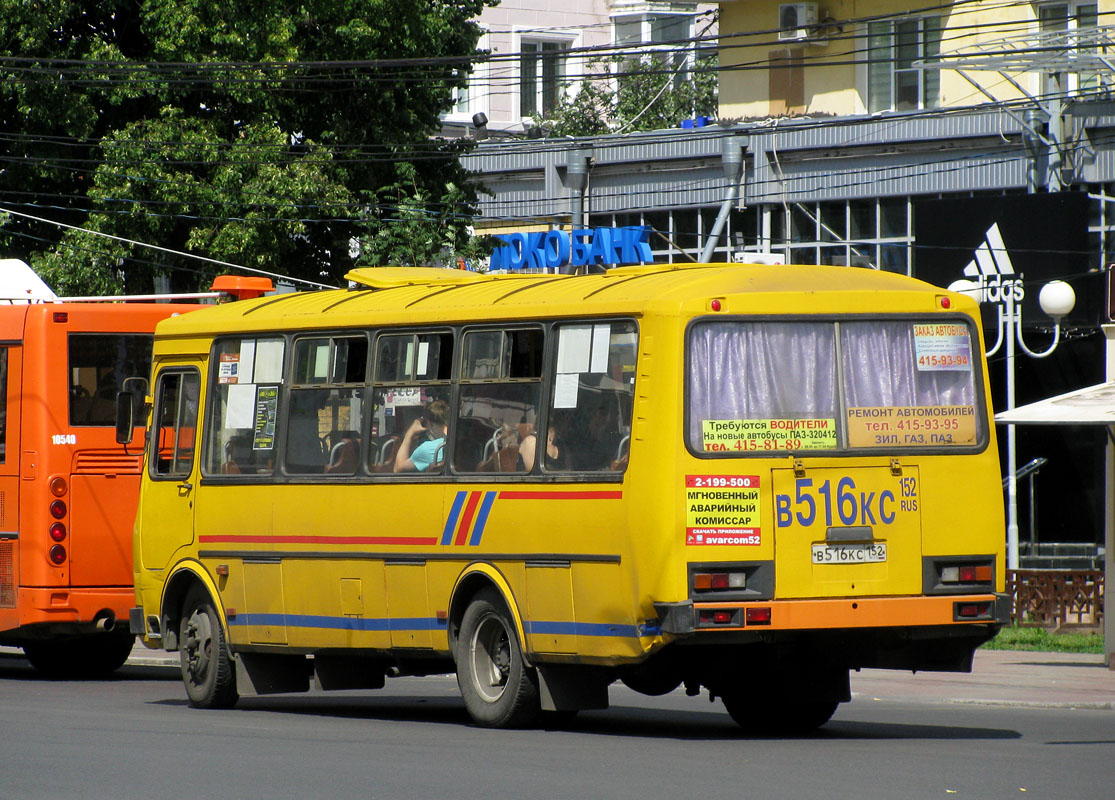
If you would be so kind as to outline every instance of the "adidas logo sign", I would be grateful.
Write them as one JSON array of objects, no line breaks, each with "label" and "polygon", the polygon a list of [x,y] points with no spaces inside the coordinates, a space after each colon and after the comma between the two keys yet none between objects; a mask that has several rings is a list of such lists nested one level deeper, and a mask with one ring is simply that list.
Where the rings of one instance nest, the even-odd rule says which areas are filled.
[{"label": "adidas logo sign", "polygon": [[1018,303],[1024,298],[1025,293],[1022,276],[1016,274],[997,223],[994,223],[986,232],[984,242],[975,250],[975,258],[962,270],[965,276],[975,280],[980,294],[980,302],[998,303],[1011,299]]}]

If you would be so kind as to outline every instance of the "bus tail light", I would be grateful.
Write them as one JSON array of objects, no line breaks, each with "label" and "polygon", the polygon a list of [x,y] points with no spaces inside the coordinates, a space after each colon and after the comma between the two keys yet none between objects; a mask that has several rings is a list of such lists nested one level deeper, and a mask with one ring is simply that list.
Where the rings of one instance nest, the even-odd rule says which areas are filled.
[{"label": "bus tail light", "polygon": [[979,601],[977,602],[957,602],[954,606],[954,618],[958,620],[993,619],[993,604],[988,601]]},{"label": "bus tail light", "polygon": [[61,498],[67,493],[68,487],[65,478],[59,476],[55,476],[50,480],[49,487],[50,492],[56,497]]},{"label": "bus tail light", "polygon": [[66,549],[60,544],[54,544],[49,551],[49,558],[52,564],[56,565],[60,565],[64,563],[67,557]]},{"label": "bus tail light", "polygon": [[65,539],[67,531],[65,525],[60,522],[54,522],[49,529],[49,534],[52,540],[56,542],[61,542]]},{"label": "bus tail light", "polygon": [[698,627],[739,626],[738,617],[738,611],[731,609],[700,609],[698,613]]},{"label": "bus tail light", "polygon": [[64,501],[60,500],[55,500],[50,503],[49,509],[51,516],[59,520],[66,516],[67,511],[67,507]]},{"label": "bus tail light", "polygon": [[693,587],[697,592],[711,591],[723,591],[746,588],[746,572],[735,572],[693,573]]}]

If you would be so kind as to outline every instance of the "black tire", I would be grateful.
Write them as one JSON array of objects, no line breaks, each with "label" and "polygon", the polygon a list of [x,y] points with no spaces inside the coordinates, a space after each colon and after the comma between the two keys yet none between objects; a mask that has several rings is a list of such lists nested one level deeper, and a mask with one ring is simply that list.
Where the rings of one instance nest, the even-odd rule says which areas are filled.
[{"label": "black tire", "polygon": [[726,709],[734,721],[749,734],[777,736],[798,736],[810,734],[828,722],[839,705],[838,701],[817,700],[798,702],[776,702],[757,700],[753,695],[731,694],[722,698]]},{"label": "black tire", "polygon": [[466,708],[476,724],[484,727],[509,728],[529,726],[539,718],[540,704],[537,673],[525,665],[513,621],[499,594],[490,588],[477,593],[466,609],[454,649],[458,683]]},{"label": "black tire", "polygon": [[192,707],[212,709],[231,708],[239,698],[236,687],[235,673],[220,620],[208,592],[199,586],[189,591],[182,609],[179,632],[179,650],[181,671],[189,702]]},{"label": "black tire", "polygon": [[66,640],[30,643],[24,646],[25,655],[34,668],[45,676],[57,679],[78,679],[102,677],[115,671],[125,663],[135,643],[135,637],[129,634],[109,633],[98,633]]}]

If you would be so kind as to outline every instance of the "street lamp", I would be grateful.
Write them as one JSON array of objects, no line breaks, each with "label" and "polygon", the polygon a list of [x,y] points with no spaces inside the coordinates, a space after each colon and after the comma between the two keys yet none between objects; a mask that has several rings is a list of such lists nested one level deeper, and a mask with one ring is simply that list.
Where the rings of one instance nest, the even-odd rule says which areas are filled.
[{"label": "street lamp", "polygon": [[[1043,312],[1054,320],[1054,334],[1052,343],[1043,351],[1037,353],[1026,345],[1023,335],[1022,310],[1012,286],[1003,286],[998,304],[997,338],[993,347],[985,352],[987,357],[995,355],[1004,344],[1007,362],[1006,401],[1008,411],[1015,409],[1015,344],[1030,357],[1040,359],[1051,355],[1059,344],[1061,319],[1072,311],[1076,301],[1075,292],[1065,281],[1055,280],[1044,285],[1039,293],[1039,304]],[[1019,568],[1018,539],[1016,432],[1014,424],[1007,424],[1007,567],[1012,570]],[[980,303],[985,299],[985,288],[974,281],[960,280],[950,284],[949,289],[966,294]]]}]

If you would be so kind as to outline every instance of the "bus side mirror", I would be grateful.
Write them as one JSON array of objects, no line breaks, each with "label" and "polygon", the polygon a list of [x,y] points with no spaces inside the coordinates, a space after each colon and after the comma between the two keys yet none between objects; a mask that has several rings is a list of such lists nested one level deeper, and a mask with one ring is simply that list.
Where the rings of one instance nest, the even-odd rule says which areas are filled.
[{"label": "bus side mirror", "polygon": [[132,441],[134,429],[133,411],[134,407],[134,393],[130,391],[119,391],[116,396],[116,410],[115,419],[116,439],[117,443],[127,445]]}]

